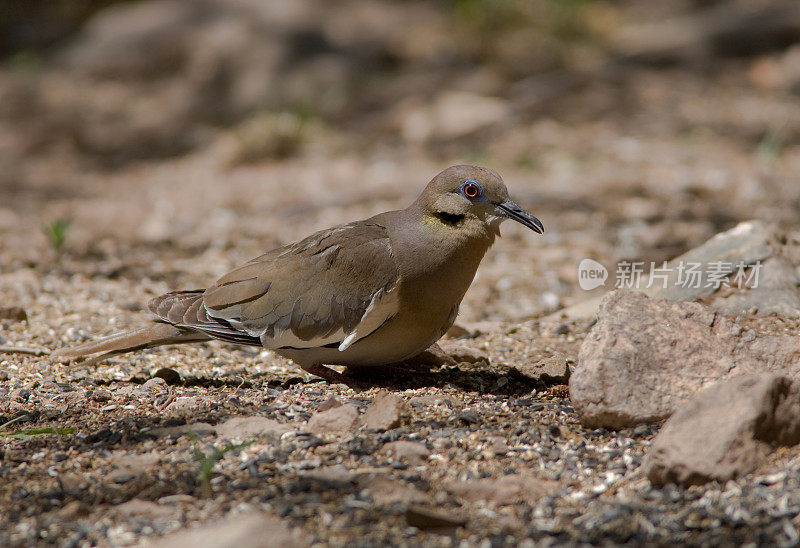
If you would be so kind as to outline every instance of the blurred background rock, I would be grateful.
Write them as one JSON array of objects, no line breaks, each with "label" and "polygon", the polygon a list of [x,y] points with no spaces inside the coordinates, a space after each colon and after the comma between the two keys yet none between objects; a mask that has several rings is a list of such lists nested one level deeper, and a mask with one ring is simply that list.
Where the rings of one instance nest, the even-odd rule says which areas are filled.
[{"label": "blurred background rock", "polygon": [[[580,0],[556,1],[453,0],[449,2],[198,0],[157,0],[119,3],[87,0],[80,3],[5,1],[1,44],[6,66],[3,77],[3,117],[27,134],[26,151],[67,142],[77,153],[107,167],[135,159],[175,156],[212,141],[220,129],[232,127],[253,116],[258,120],[242,128],[244,139],[275,130],[278,139],[292,140],[293,130],[284,135],[283,123],[264,113],[287,113],[301,124],[313,116],[339,128],[359,125],[359,133],[370,140],[362,125],[367,122],[371,133],[400,131],[411,142],[459,137],[507,118],[515,105],[530,109],[529,77],[554,70],[598,68],[606,59],[603,37],[618,16],[617,10],[608,5]],[[267,156],[291,154],[291,143],[264,149]]]},{"label": "blurred background rock", "polygon": [[[171,253],[205,260],[202,276],[317,228],[406,203],[435,171],[455,161],[486,164],[502,172],[520,201],[545,221],[549,231],[543,240],[525,243],[512,228],[512,242],[537,249],[536,264],[522,263],[501,246],[483,275],[493,283],[473,291],[476,300],[489,303],[497,288],[526,290],[538,297],[512,303],[521,318],[559,307],[575,289],[575,265],[586,255],[601,260],[662,260],[676,255],[746,218],[761,217],[795,227],[800,213],[798,125],[800,113],[800,3],[793,0],[668,0],[657,2],[594,0],[443,0],[426,2],[377,0],[231,0],[51,1],[1,0],[0,5],[0,225],[5,251],[0,268],[40,264],[49,244],[39,228],[59,218],[74,220],[61,257],[78,261],[69,271],[91,271],[99,257],[111,262],[102,272],[134,277],[145,274],[177,284],[186,265],[133,267],[132,247],[158,258],[168,244]],[[211,261],[209,249],[235,248],[242,253]],[[543,279],[524,279],[544,270]]]}]

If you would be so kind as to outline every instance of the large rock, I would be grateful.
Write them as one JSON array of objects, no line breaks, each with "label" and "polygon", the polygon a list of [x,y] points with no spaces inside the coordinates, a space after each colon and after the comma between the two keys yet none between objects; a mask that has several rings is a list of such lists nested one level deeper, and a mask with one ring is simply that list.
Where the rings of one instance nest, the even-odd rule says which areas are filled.
[{"label": "large rock", "polygon": [[[299,105],[313,105],[314,115],[335,115],[349,105],[349,95],[343,91],[366,70],[384,65],[387,57],[399,61],[417,40],[407,31],[417,20],[440,26],[445,14],[434,6],[417,3],[411,6],[385,1],[347,3],[347,9],[321,0],[153,0],[134,2],[116,2],[95,11],[77,34],[61,43],[33,77],[0,80],[0,125],[28,137],[36,148],[59,139],[89,156],[115,163],[131,159],[174,156],[213,142],[219,128],[239,124],[255,113],[267,111],[296,111]],[[449,131],[462,132],[495,119],[502,104],[485,97],[479,104],[484,110],[461,121],[450,111],[462,103],[445,102],[442,122]]]},{"label": "large rock", "polygon": [[668,15],[643,22],[638,20],[622,25],[609,35],[610,47],[619,55],[629,61],[660,66],[681,64],[692,65],[718,62],[721,57],[749,57],[784,48],[779,37],[800,35],[800,6],[795,2],[774,2],[759,4],[725,2],[721,3],[697,3],[692,10],[680,11],[678,15]]},{"label": "large rock", "polygon": [[401,133],[405,139],[414,142],[424,142],[428,140],[444,140],[462,137],[505,120],[510,113],[510,106],[502,99],[462,92],[446,91],[430,103],[411,110],[401,110],[399,116],[402,120]]},{"label": "large rock", "polygon": [[[776,234],[774,227],[758,220],[752,220],[740,223],[731,229],[716,235],[699,246],[671,260],[663,271],[652,277],[643,276],[641,282],[633,287],[652,297],[665,299],[673,302],[690,301],[707,298],[719,289],[715,281],[709,279],[710,272],[719,273],[721,280],[728,284],[730,276],[737,274],[737,265],[755,265],[775,255],[772,244]],[[589,318],[594,316],[603,297],[602,295],[576,304],[552,314],[549,319],[556,321],[567,319]],[[697,281],[685,279],[685,269],[691,267],[702,275]],[[613,272],[609,279],[614,280]]]},{"label": "large rock", "polygon": [[705,386],[737,374],[780,371],[791,377],[799,377],[800,338],[790,336],[762,336],[738,326],[718,313],[698,303],[671,303],[650,298],[640,292],[620,290],[609,294],[601,303],[596,324],[581,347],[576,368],[570,380],[569,386],[572,402],[584,425],[618,428],[645,422],[654,422],[667,418],[685,401]]},{"label": "large rock", "polygon": [[730,315],[757,312],[762,315],[771,314],[776,314],[782,317],[800,317],[800,292],[798,288],[800,284],[800,277],[794,264],[785,258],[780,256],[767,258],[760,266],[758,282],[751,287],[718,296],[711,305],[715,309]]},{"label": "large rock", "polygon": [[654,440],[643,466],[647,477],[655,484],[678,483],[684,485],[702,484],[714,480],[723,482],[746,474],[754,469],[769,452],[772,444],[792,445],[800,441],[800,383],[775,375],[766,374],[758,376],[745,376],[721,382],[703,390],[682,406],[664,425]]}]

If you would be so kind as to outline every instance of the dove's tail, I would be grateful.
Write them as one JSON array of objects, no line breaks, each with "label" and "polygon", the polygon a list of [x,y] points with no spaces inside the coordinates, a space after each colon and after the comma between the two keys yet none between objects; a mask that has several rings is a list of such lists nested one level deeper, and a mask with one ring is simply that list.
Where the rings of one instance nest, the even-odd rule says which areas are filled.
[{"label": "dove's tail", "polygon": [[211,339],[211,337],[199,331],[187,329],[156,321],[147,326],[134,330],[117,334],[71,347],[57,349],[50,354],[51,358],[59,361],[80,360],[99,354],[89,360],[94,363],[109,356],[162,345],[187,343],[205,341]]}]

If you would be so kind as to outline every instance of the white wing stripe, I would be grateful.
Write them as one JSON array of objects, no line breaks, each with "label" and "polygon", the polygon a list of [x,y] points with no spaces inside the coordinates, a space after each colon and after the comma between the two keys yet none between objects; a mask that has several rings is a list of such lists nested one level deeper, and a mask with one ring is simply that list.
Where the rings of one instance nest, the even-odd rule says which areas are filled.
[{"label": "white wing stripe", "polygon": [[355,337],[357,336],[357,332],[355,330],[346,336],[337,349],[341,352],[349,348],[351,344],[355,341]]},{"label": "white wing stripe", "polygon": [[344,339],[339,347],[339,351],[343,351],[350,347],[353,343],[362,338],[367,336],[374,331],[395,314],[399,307],[397,284],[385,292],[381,289],[374,294],[367,308],[360,321],[353,331]]}]

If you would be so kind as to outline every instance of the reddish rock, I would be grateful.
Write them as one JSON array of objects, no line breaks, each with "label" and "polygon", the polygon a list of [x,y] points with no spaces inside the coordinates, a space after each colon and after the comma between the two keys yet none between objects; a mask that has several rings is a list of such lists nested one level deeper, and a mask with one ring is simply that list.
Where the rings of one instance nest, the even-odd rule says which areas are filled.
[{"label": "reddish rock", "polygon": [[664,425],[654,440],[643,465],[645,473],[653,484],[676,483],[686,485],[702,484],[714,480],[723,482],[746,474],[753,470],[769,452],[772,445],[794,445],[800,441],[800,383],[775,375],[745,376],[725,381],[704,389],[683,405]]},{"label": "reddish rock", "polygon": [[569,380],[570,372],[566,356],[562,354],[557,354],[535,363],[514,365],[514,368],[522,374],[530,378],[548,383],[556,382],[565,383]]},{"label": "reddish rock", "polygon": [[357,429],[359,416],[357,408],[350,404],[346,404],[317,413],[307,422],[307,429],[314,434],[321,434],[333,432],[348,432]]},{"label": "reddish rock", "polygon": [[341,406],[342,404],[335,396],[331,396],[319,405],[317,409],[318,412],[321,412]]},{"label": "reddish rock", "polygon": [[399,503],[405,506],[412,504],[421,504],[427,502],[429,498],[426,494],[412,484],[407,482],[384,477],[372,478],[364,482],[366,491],[373,500],[374,503],[379,506],[386,506]]},{"label": "reddish rock", "polygon": [[558,488],[558,482],[537,478],[529,474],[513,474],[496,479],[492,478],[486,478],[463,482],[451,482],[446,485],[447,490],[455,496],[467,502],[472,503],[483,501],[491,502],[497,505],[507,505],[522,502],[534,503],[543,497],[554,493]]},{"label": "reddish rock", "polygon": [[393,459],[419,463],[426,460],[431,453],[424,444],[417,442],[400,440],[400,441],[389,442],[382,447],[380,453]]},{"label": "reddish rock", "polygon": [[124,483],[142,475],[150,473],[157,465],[161,457],[159,453],[153,452],[138,454],[129,453],[122,451],[113,452],[109,459],[112,469],[105,477],[110,481],[116,483]]},{"label": "reddish rock", "polygon": [[257,512],[252,512],[243,514],[232,515],[215,523],[205,524],[195,528],[171,534],[151,544],[155,548],[196,548],[200,547],[231,548],[259,548],[265,546],[308,546],[309,542],[285,522],[276,517]]},{"label": "reddish rock", "polygon": [[408,404],[399,396],[385,390],[381,390],[367,409],[362,418],[362,424],[364,428],[374,430],[386,430],[398,427],[406,419],[410,416],[410,409]]},{"label": "reddish rock", "polygon": [[155,520],[159,519],[166,520],[175,519],[177,516],[177,508],[173,507],[167,507],[150,501],[139,499],[133,499],[113,507],[112,511],[122,517],[129,518],[141,518]]},{"label": "reddish rock", "polygon": [[570,379],[569,390],[573,404],[584,426],[620,428],[640,423],[660,421],[668,417],[684,402],[705,386],[736,375],[775,371],[791,376],[799,376],[800,338],[788,336],[760,336],[735,324],[723,316],[700,304],[687,302],[675,303],[650,298],[640,292],[616,291],[606,297],[600,307],[597,322],[581,348],[576,368]]}]

